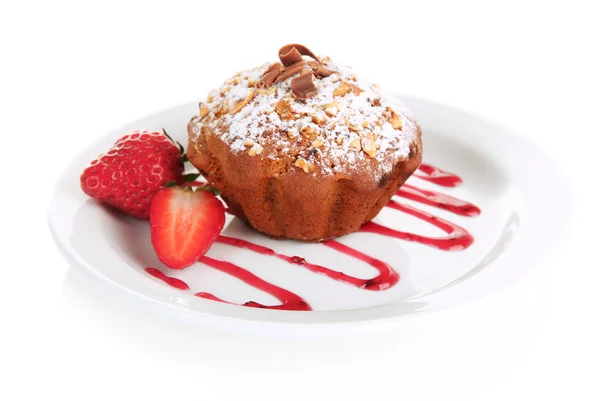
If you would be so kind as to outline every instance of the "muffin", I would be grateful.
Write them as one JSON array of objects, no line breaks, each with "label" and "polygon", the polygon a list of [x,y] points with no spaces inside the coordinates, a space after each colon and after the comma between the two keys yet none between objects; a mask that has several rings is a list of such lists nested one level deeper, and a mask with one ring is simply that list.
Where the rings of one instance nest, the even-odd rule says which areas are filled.
[{"label": "muffin", "polygon": [[280,62],[267,63],[252,69],[239,72],[217,89],[211,91],[188,125],[189,140],[187,154],[190,161],[220,193],[232,213],[258,231],[271,237],[317,242],[354,232],[377,215],[398,189],[420,165],[422,157],[421,130],[413,115],[401,104],[383,96],[378,86],[360,80],[349,67],[334,64],[329,57],[319,58],[303,45],[285,45],[279,52]]}]

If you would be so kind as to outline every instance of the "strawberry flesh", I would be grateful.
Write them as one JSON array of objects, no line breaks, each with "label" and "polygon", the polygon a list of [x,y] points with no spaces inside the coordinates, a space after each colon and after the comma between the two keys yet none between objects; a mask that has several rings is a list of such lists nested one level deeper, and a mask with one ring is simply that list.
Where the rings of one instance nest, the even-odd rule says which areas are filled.
[{"label": "strawberry flesh", "polygon": [[168,267],[174,269],[182,269],[194,263],[204,255],[220,234],[225,222],[225,210],[221,201],[211,192],[207,190],[198,190],[194,191],[190,188],[183,189],[178,187],[160,189],[151,201],[150,212],[151,240],[158,258]]}]

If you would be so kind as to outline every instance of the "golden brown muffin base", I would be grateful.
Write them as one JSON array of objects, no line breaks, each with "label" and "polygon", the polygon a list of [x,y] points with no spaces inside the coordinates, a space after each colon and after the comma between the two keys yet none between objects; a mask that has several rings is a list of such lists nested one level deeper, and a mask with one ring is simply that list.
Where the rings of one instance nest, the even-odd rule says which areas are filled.
[{"label": "golden brown muffin base", "polygon": [[192,131],[195,125],[192,120],[188,126],[189,136],[187,155],[190,161],[210,183],[217,189],[233,214],[261,233],[275,239],[291,239],[309,242],[319,242],[354,232],[377,215],[400,187],[420,165],[422,158],[421,132],[419,128],[407,158],[397,162],[390,173],[376,181],[370,173],[349,175],[335,174],[322,174],[318,171],[313,175],[266,158],[248,155],[244,152],[235,155],[228,145],[204,126],[198,136]]}]

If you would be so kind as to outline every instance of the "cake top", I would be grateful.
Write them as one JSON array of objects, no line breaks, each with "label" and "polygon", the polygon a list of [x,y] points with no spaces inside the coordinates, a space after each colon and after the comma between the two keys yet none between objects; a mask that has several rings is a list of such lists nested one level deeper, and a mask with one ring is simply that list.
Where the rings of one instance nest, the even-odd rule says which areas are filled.
[{"label": "cake top", "polygon": [[382,96],[378,86],[363,81],[354,74],[351,68],[334,64],[328,57],[319,58],[303,45],[285,45],[279,53],[281,63],[267,63],[252,69],[239,72],[220,87],[211,91],[204,103],[200,103],[199,115],[192,120],[192,132],[199,135],[204,126],[230,146],[233,152],[274,160],[284,160],[290,165],[307,173],[336,174],[368,170],[379,176],[389,172],[398,161],[408,157],[413,143],[419,134],[418,124],[410,112],[402,105]]}]

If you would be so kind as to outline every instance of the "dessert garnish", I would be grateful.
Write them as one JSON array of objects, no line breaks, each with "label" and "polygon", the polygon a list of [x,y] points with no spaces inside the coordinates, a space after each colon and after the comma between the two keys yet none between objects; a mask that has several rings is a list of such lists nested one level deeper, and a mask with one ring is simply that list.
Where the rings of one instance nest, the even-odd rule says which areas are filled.
[{"label": "dessert garnish", "polygon": [[314,84],[313,79],[312,73],[308,73],[295,78],[291,82],[291,88],[293,93],[296,98],[301,99],[305,99],[316,95],[318,91]]},{"label": "dessert garnish", "polygon": [[145,130],[136,130],[118,140],[110,149],[93,160],[80,177],[81,186],[84,192],[91,197],[110,205],[130,215],[143,219],[148,219],[151,200],[155,193],[169,182],[182,184],[186,181],[183,172],[183,163],[186,159],[183,148],[180,144],[176,144],[166,133],[152,132]]},{"label": "dessert garnish", "polygon": [[[321,78],[329,76],[335,72],[328,69],[322,65],[319,59],[314,53],[304,46],[299,44],[289,44],[281,48],[278,53],[281,63],[274,63],[263,73],[261,80],[257,83],[257,87],[262,88],[268,88],[274,83],[280,82],[296,74],[301,73],[299,77],[294,78],[291,82],[291,88],[294,95],[299,99],[306,99],[317,94],[317,89],[314,84],[313,77]],[[305,61],[302,56],[312,57],[315,61]]]},{"label": "dessert garnish", "polygon": [[319,61],[318,57],[311,51],[303,45],[297,44],[289,44],[280,48],[278,53],[281,61],[283,65],[287,67],[303,60],[302,56],[304,55],[312,58],[315,60]]},{"label": "dessert garnish", "polygon": [[171,269],[182,269],[191,265],[204,255],[218,237],[225,223],[225,210],[221,201],[217,199],[212,191],[205,187],[194,189],[190,187],[184,188],[175,186],[159,190],[152,199],[150,210],[150,218],[151,240],[159,260]]},{"label": "dessert garnish", "polygon": [[267,88],[271,86],[276,80],[281,73],[283,67],[281,63],[275,63],[270,66],[263,74],[260,81],[255,85],[259,88]]}]

